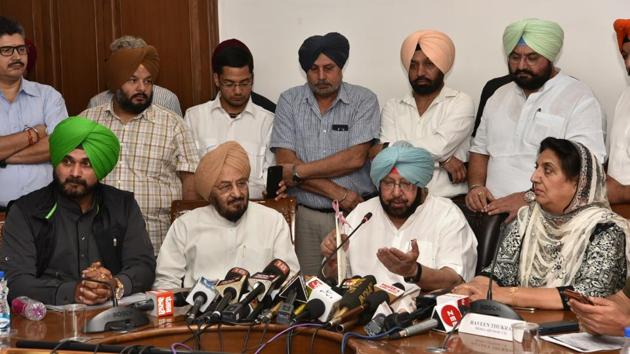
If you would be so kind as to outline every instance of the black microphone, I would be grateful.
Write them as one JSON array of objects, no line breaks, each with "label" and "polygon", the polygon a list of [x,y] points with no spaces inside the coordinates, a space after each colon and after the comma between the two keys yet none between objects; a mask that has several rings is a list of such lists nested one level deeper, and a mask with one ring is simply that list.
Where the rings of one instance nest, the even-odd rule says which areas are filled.
[{"label": "black microphone", "polygon": [[319,299],[310,299],[307,303],[303,311],[298,315],[290,322],[293,324],[303,322],[309,322],[314,320],[321,316],[325,311],[325,305],[323,301]]},{"label": "black microphone", "polygon": [[243,268],[235,267],[228,271],[224,279],[218,282],[215,287],[218,293],[222,296],[219,302],[211,309],[210,309],[199,318],[201,319],[205,319],[209,317],[209,321],[214,322],[221,320],[221,312],[229,305],[234,302],[243,291],[248,281],[249,276],[249,272]]},{"label": "black microphone", "polygon": [[470,312],[510,319],[523,320],[521,316],[514,311],[511,307],[505,304],[492,300],[492,285],[494,276],[494,272],[500,247],[501,248],[505,235],[501,234],[493,255],[488,284],[487,298],[471,302]]},{"label": "black microphone", "polygon": [[324,260],[320,268],[319,273],[323,275],[323,270],[326,265],[330,260],[331,258],[335,256],[338,250],[346,244],[349,240],[363,224],[370,220],[373,214],[371,212],[367,212],[369,213],[366,213],[361,221],[353,231],[349,234],[347,238],[340,243],[340,244],[330,256],[324,258]]}]

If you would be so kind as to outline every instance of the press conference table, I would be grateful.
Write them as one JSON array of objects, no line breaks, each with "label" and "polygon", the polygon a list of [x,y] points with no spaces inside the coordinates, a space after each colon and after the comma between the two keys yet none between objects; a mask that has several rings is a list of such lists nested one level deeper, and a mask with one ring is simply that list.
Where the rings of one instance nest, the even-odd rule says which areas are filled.
[{"label": "press conference table", "polygon": [[[156,319],[152,317],[149,325],[129,333],[100,333],[92,335],[88,343],[94,343],[125,345],[137,344],[169,348],[172,343],[181,342],[190,337],[191,333],[180,316]],[[441,346],[446,334],[432,331],[428,333],[398,340],[371,341],[355,339],[349,341],[346,353],[372,354],[377,353],[425,353],[427,347]],[[63,337],[62,314],[50,312],[43,321],[29,321],[20,317],[13,318],[12,329],[17,332],[11,338],[12,346],[19,340],[58,341]],[[201,338],[201,350],[210,351],[222,351],[236,353],[242,352],[248,330],[247,326],[232,326],[222,325],[219,334],[216,326],[211,327]],[[322,330],[318,331],[311,347],[314,329],[297,329],[292,339],[292,353],[339,353],[342,334]],[[512,353],[512,342],[471,335],[461,333],[450,336],[448,353]],[[266,341],[286,327],[274,324],[268,326],[263,341],[261,337],[264,329],[263,325],[254,326],[251,330],[246,346],[248,353],[254,353],[261,342]],[[574,320],[575,316],[571,312],[538,310],[534,313],[520,312],[525,320],[538,323],[565,320]],[[286,337],[281,337],[264,349],[261,353],[286,353]],[[567,348],[543,341],[541,353],[575,353]],[[49,350],[17,349],[11,348],[2,351],[8,354],[38,354],[51,352]],[[598,352],[602,353],[617,353],[615,352]],[[190,340],[187,344],[192,345]]]}]

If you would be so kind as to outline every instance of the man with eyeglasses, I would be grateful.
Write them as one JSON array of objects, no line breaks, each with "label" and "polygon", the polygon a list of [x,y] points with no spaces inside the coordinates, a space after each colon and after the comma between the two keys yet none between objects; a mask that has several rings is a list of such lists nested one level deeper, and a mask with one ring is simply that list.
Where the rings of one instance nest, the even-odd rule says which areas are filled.
[{"label": "man with eyeglasses", "polygon": [[41,84],[27,80],[23,77],[28,63],[28,56],[23,27],[14,20],[0,16],[0,116],[2,120],[0,128],[0,211],[4,211],[9,202],[49,184],[52,180],[53,170],[49,160],[48,136],[59,122],[68,116],[65,103],[60,93],[50,86]]},{"label": "man with eyeglasses", "polygon": [[102,181],[119,189],[133,192],[142,211],[155,252],[158,252],[170,225],[170,208],[173,200],[184,199],[198,199],[194,187],[193,175],[199,159],[191,132],[180,117],[170,110],[153,103],[153,84],[159,73],[159,56],[153,45],[139,48],[121,48],[112,53],[106,64],[107,84],[113,95],[109,104],[101,105],[84,111],[80,114],[111,129],[117,136],[121,143],[120,161],[112,172]]},{"label": "man with eyeglasses", "polygon": [[261,270],[271,261],[276,258],[284,260],[289,266],[292,272],[297,272],[299,268],[297,258],[291,242],[289,226],[283,216],[274,209],[248,201],[248,181],[251,171],[249,157],[244,148],[236,142],[228,141],[211,150],[201,160],[195,174],[195,184],[198,194],[208,201],[210,205],[192,210],[177,218],[170,228],[158,257],[154,289],[169,289],[181,287],[183,278],[183,287],[192,287],[201,276],[211,279],[221,279],[231,267],[240,267],[253,272]]},{"label": "man with eyeglasses", "polygon": [[220,43],[215,49],[212,56],[213,79],[220,92],[215,99],[188,109],[185,114],[185,122],[190,127],[195,139],[199,155],[203,156],[207,152],[225,141],[234,140],[239,142],[248,153],[252,170],[249,181],[250,197],[254,199],[262,199],[265,188],[267,171],[268,167],[275,164],[275,158],[269,147],[275,106],[259,101],[253,93],[254,74],[253,70],[254,64],[252,54],[244,43],[236,39],[230,39]]},{"label": "man with eyeglasses", "polygon": [[530,178],[533,171],[540,143],[547,136],[572,140],[582,143],[596,155],[601,164],[606,160],[606,148],[604,142],[605,121],[601,105],[586,84],[566,74],[554,65],[563,45],[564,32],[556,22],[531,18],[514,22],[506,27],[503,34],[503,48],[507,58],[507,65],[512,81],[498,88],[486,102],[481,120],[471,144],[469,160],[468,179],[469,191],[465,199],[467,207],[473,211],[493,214],[508,213],[507,223],[514,218],[519,208],[534,200]]},{"label": "man with eyeglasses", "polygon": [[[382,150],[371,163],[370,177],[379,190],[379,196],[359,204],[348,216],[343,231],[348,234],[357,227],[367,213],[372,213],[372,217],[348,241],[346,250],[348,263],[346,276],[373,274],[378,281],[392,284],[399,282],[429,290],[451,287],[473,277],[477,258],[477,241],[461,210],[449,199],[432,195],[426,187],[433,177],[434,161],[430,153],[422,148],[416,148],[406,141],[400,141]],[[323,256],[333,256],[324,268],[324,275],[335,277],[337,268],[335,233],[333,229],[319,246]]]}]

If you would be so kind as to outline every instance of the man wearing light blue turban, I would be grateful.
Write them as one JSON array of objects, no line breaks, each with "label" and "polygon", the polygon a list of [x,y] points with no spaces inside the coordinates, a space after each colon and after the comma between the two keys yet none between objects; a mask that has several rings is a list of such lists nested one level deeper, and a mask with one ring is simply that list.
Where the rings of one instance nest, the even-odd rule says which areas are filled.
[{"label": "man wearing light blue turban", "polygon": [[538,147],[544,138],[551,137],[572,140],[581,143],[596,155],[599,161],[606,161],[606,150],[603,137],[605,124],[602,107],[587,85],[566,74],[554,65],[562,48],[565,33],[556,22],[532,18],[515,22],[504,28],[503,45],[507,60],[510,81],[504,82],[488,99],[484,106],[482,116],[470,149],[468,176],[469,191],[465,198],[467,207],[471,210],[491,214],[509,213],[506,223],[515,218],[517,210],[533,200],[532,184],[530,178],[534,170]]},{"label": "man wearing light blue turban", "polygon": [[[348,215],[343,231],[347,233],[356,228],[369,212],[372,216],[367,223],[360,228],[348,243],[347,254],[349,269],[347,276],[373,274],[378,282],[393,283],[407,283],[411,286],[419,286],[424,290],[450,287],[473,277],[477,257],[475,237],[460,209],[449,199],[432,195],[426,187],[433,175],[434,162],[428,150],[413,147],[409,142],[400,141],[382,150],[372,161],[370,175],[379,192],[379,198],[375,197],[360,204]],[[320,247],[323,256],[331,256],[336,248],[334,231],[327,235]],[[337,261],[335,255],[324,269],[326,275],[335,274]]]}]

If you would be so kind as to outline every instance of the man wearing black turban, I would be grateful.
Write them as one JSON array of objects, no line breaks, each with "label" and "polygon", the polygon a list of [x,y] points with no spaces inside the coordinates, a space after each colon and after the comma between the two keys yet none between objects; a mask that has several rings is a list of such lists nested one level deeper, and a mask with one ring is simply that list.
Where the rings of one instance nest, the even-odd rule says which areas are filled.
[{"label": "man wearing black turban", "polygon": [[337,199],[342,209],[349,211],[369,196],[375,194],[375,188],[371,183],[367,161],[368,150],[379,136],[380,128],[379,106],[375,94],[366,88],[344,82],[342,70],[349,56],[349,42],[343,35],[335,32],[324,35],[311,36],[304,41],[298,52],[300,65],[306,74],[307,84],[286,90],[280,97],[274,120],[271,145],[278,163],[283,165],[283,182],[290,187],[289,194],[296,196],[299,204],[296,226],[296,250],[303,274],[316,274],[322,261],[318,246],[325,236],[334,226],[334,215],[331,203]]},{"label": "man wearing black turban", "polygon": [[54,167],[54,181],[45,187],[21,197],[10,206],[3,232],[3,241],[0,247],[0,269],[6,270],[10,290],[9,297],[27,296],[47,304],[60,305],[70,303],[98,304],[109,300],[113,296],[119,297],[150,289],[155,275],[155,260],[151,244],[140,209],[132,194],[98,182],[114,169],[119,157],[121,143],[110,129],[82,117],[70,117],[58,124],[49,139],[51,162]]}]

